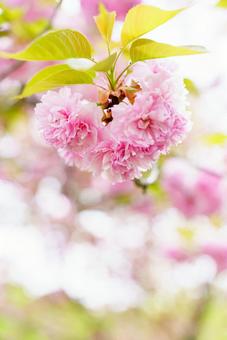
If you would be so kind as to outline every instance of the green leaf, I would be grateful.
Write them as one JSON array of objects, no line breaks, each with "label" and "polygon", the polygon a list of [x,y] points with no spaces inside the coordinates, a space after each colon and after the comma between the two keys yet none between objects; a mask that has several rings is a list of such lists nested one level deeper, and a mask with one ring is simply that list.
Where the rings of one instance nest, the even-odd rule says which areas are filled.
[{"label": "green leaf", "polygon": [[115,12],[108,12],[104,6],[105,5],[100,4],[99,9],[100,9],[100,13],[99,15],[94,17],[95,22],[100,33],[105,41],[109,44],[111,40],[112,33],[115,20],[116,14]]},{"label": "green leaf", "polygon": [[51,31],[41,36],[36,39],[22,51],[15,53],[0,52],[0,57],[19,60],[32,61],[39,61],[62,60],[72,58],[91,58],[92,53],[92,49],[90,44],[86,37],[79,32],[68,29],[60,29],[62,30]]},{"label": "green leaf", "polygon": [[110,70],[113,65],[114,61],[116,60],[117,54],[118,53],[115,53],[111,55],[107,58],[95,64],[91,69],[97,72],[105,72],[109,70]]},{"label": "green leaf", "polygon": [[227,0],[220,0],[217,4],[218,8],[219,7],[227,8]]},{"label": "green leaf", "polygon": [[199,54],[204,53],[204,49],[198,46],[193,47],[189,46],[173,46],[168,44],[162,43],[157,42],[149,39],[139,39],[132,43],[130,50],[130,55],[132,62],[135,62],[150,59],[165,58],[175,56],[183,56],[188,55]]},{"label": "green leaf", "polygon": [[36,74],[26,85],[23,91],[17,98],[19,99],[30,96],[37,93],[64,86],[68,85],[83,84],[92,84],[94,76],[95,76],[95,72],[89,71],[75,70],[71,69],[68,65],[63,64],[61,65],[48,66]]},{"label": "green leaf", "polygon": [[163,10],[159,8],[143,4],[134,7],[129,11],[124,22],[121,34],[121,41],[123,46],[124,46],[141,36],[149,32],[157,27],[161,25],[176,15],[184,9],[182,9],[169,11]]}]

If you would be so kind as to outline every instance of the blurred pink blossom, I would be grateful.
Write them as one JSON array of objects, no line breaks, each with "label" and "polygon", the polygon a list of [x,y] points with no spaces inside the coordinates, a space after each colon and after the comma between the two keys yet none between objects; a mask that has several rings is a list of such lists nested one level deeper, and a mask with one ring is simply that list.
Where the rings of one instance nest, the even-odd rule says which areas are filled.
[{"label": "blurred pink blossom", "polygon": [[170,248],[165,250],[164,252],[166,257],[178,263],[183,262],[187,262],[204,255],[206,255],[212,258],[216,264],[218,272],[219,272],[223,271],[227,269],[227,246],[221,244],[213,243],[208,243],[193,249],[189,249],[178,247],[180,248]]},{"label": "blurred pink blossom", "polygon": [[207,245],[203,245],[200,250],[200,253],[203,254],[210,256],[215,261],[219,272],[227,269],[227,246],[219,244],[205,244]]},{"label": "blurred pink blossom", "polygon": [[85,14],[88,19],[92,18],[93,16],[98,14],[99,11],[98,8],[99,3],[101,3],[110,11],[116,11],[117,15],[119,19],[123,19],[124,17],[127,13],[129,9],[138,4],[142,1],[140,0],[120,0],[122,1],[116,0],[105,0],[101,1],[95,0],[80,0],[81,3],[81,7]]},{"label": "blurred pink blossom", "polygon": [[7,6],[16,7],[17,7],[23,10],[25,20],[29,21],[33,21],[41,19],[48,19],[51,15],[53,11],[53,6],[50,5],[50,1],[49,3],[41,0],[6,0],[4,1]]},{"label": "blurred pink blossom", "polygon": [[102,193],[103,196],[107,196],[112,198],[116,198],[123,195],[132,195],[135,191],[136,188],[132,181],[126,181],[114,184],[109,180],[102,177],[97,177],[92,179],[91,187]]},{"label": "blurred pink blossom", "polygon": [[[146,215],[148,217],[154,217],[155,213],[155,206],[154,201],[150,195],[145,196],[145,195],[139,195],[139,192],[137,195],[137,199],[135,199],[135,202],[131,205],[132,209],[134,212]],[[140,194],[141,194],[141,190],[140,189]]]},{"label": "blurred pink blossom", "polygon": [[166,250],[165,251],[165,256],[170,259],[176,262],[182,262],[186,261],[190,259],[190,256],[186,250],[179,248],[170,248]]},{"label": "blurred pink blossom", "polygon": [[221,209],[223,201],[221,186],[221,177],[205,171],[196,169],[185,161],[180,159],[173,158],[166,162],[163,168],[163,185],[168,194],[173,205],[183,213],[187,217],[191,217],[202,214],[209,215],[216,213]]}]

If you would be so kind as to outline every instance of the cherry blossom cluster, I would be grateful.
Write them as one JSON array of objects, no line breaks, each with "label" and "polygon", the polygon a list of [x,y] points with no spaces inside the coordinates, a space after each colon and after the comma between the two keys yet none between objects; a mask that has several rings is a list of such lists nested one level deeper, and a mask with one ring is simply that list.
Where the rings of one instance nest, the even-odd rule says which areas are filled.
[{"label": "cherry blossom cluster", "polygon": [[[56,148],[67,164],[76,166],[83,170],[90,171],[94,174],[109,178],[113,182],[121,182],[127,180],[132,180],[140,177],[143,171],[148,171],[161,154],[166,154],[171,146],[176,145],[181,142],[190,128],[190,121],[186,107],[186,92],[182,78],[178,74],[174,63],[150,61],[137,63],[131,72],[121,84],[121,89],[133,90],[131,95],[125,95],[120,99],[123,90],[119,90],[120,96],[114,95],[107,91],[102,94],[106,99],[108,104],[112,99],[111,108],[103,109],[98,102],[93,102],[86,99],[72,88],[66,87],[62,88],[58,91],[49,91],[41,97],[41,102],[37,104],[35,111],[41,131],[47,143]],[[103,82],[103,87],[107,86]]]}]

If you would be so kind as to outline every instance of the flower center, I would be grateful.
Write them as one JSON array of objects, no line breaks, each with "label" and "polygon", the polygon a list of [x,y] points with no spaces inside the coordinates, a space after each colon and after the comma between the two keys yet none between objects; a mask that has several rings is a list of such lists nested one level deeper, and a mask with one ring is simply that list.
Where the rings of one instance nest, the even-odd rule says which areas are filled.
[{"label": "flower center", "polygon": [[90,130],[87,124],[86,124],[82,122],[78,125],[78,126],[76,134],[76,136],[78,140],[78,144],[82,144],[88,135],[90,131]]},{"label": "flower center", "polygon": [[146,130],[151,124],[151,119],[149,117],[145,118],[146,117],[139,119],[137,124],[139,129]]}]

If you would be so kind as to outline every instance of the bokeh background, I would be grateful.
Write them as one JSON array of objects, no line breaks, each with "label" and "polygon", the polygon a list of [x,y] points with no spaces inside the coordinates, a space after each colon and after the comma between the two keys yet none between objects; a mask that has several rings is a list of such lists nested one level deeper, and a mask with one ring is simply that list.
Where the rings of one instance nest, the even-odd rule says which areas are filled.
[{"label": "bokeh background", "polygon": [[[150,173],[139,183],[126,182],[117,185],[65,165],[56,152],[45,144],[38,131],[33,111],[38,96],[18,102],[12,97],[19,93],[24,84],[43,64],[0,60],[0,340],[206,340],[227,340],[227,128],[227,3],[207,0],[190,1],[176,0],[148,0],[143,3],[169,9],[189,6],[184,12],[150,34],[151,38],[177,45],[203,45],[210,52],[204,55],[173,58],[178,63],[189,93],[188,101],[192,116],[193,128],[186,141],[160,160]],[[14,50],[21,48],[47,28],[72,28],[81,31],[102,48],[92,17],[97,12],[96,1],[63,0],[60,4],[54,1],[6,0],[0,2],[0,49]],[[122,1],[106,1],[107,6],[117,9],[118,19],[113,35],[114,41],[118,39],[125,11]]]}]

